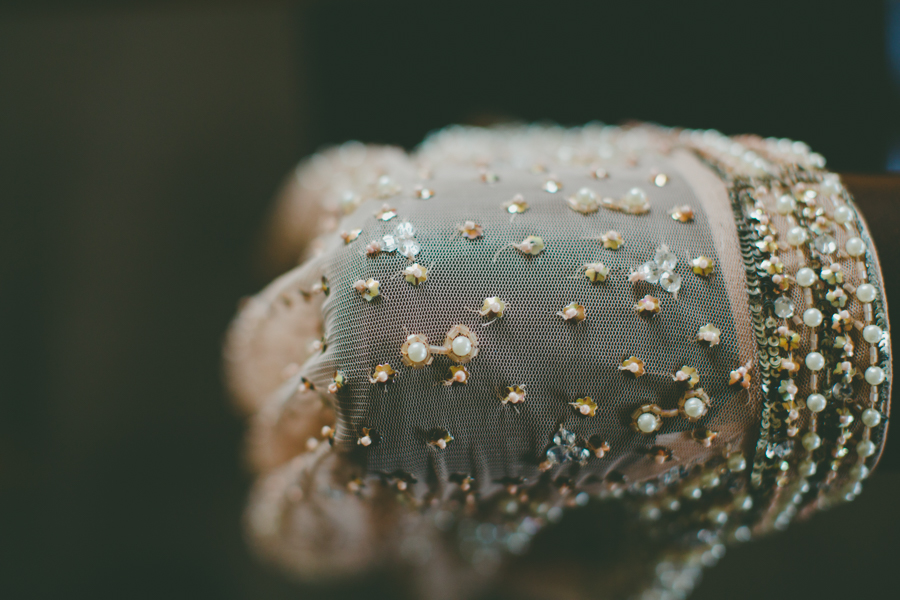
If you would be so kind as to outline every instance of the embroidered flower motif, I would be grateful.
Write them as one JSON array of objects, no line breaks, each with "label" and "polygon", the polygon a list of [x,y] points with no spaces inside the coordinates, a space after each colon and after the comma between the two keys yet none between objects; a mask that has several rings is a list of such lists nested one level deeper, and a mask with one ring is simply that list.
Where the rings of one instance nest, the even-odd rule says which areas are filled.
[{"label": "embroidered flower motif", "polygon": [[423,200],[431,199],[435,194],[434,190],[421,186],[415,188],[414,194],[415,198]]},{"label": "embroidered flower motif", "polygon": [[708,411],[710,403],[710,398],[702,388],[689,390],[678,400],[678,412],[681,416],[689,421],[694,422],[703,417]]},{"label": "embroidered flower motif", "polygon": [[782,358],[779,364],[778,363],[778,368],[790,374],[794,374],[798,372],[800,368],[800,364],[799,361],[795,361],[791,356],[786,358]]},{"label": "embroidered flower motif", "polygon": [[648,456],[654,460],[658,464],[663,464],[669,461],[675,456],[671,449],[656,445],[646,450]]},{"label": "embroidered flower motif", "polygon": [[380,242],[376,241],[372,241],[367,244],[365,249],[366,255],[371,258],[378,256],[382,251],[382,246]]},{"label": "embroidered flower motif", "polygon": [[786,351],[790,351],[799,348],[800,338],[799,334],[790,330],[785,326],[781,326],[776,329],[776,335],[778,336],[779,346]]},{"label": "embroidered flower motif", "polygon": [[698,341],[709,343],[711,347],[719,344],[721,331],[710,323],[699,328],[697,335]]},{"label": "embroidered flower motif", "polygon": [[688,366],[684,366],[677,371],[672,377],[675,382],[687,382],[688,386],[692,388],[699,382],[699,373],[695,368]]},{"label": "embroidered flower motif", "polygon": [[784,268],[783,262],[776,255],[772,255],[767,259],[763,260],[759,265],[761,269],[770,275],[781,274]]},{"label": "embroidered flower motif", "polygon": [[403,270],[404,277],[407,282],[413,285],[419,285],[427,280],[428,272],[427,268],[415,262],[414,264],[410,265]]},{"label": "embroidered flower motif", "polygon": [[837,365],[832,374],[848,376],[851,378],[856,375],[856,369],[850,361],[843,361]]},{"label": "embroidered flower motif", "polygon": [[655,314],[659,312],[660,308],[659,300],[656,298],[648,294],[641,299],[634,305],[634,309],[640,314],[645,315]]},{"label": "embroidered flower motif", "polygon": [[549,193],[554,194],[561,190],[563,188],[563,184],[554,176],[552,176],[546,180],[542,187],[543,190]]},{"label": "embroidered flower motif", "polygon": [[541,253],[545,247],[542,238],[535,236],[528,236],[520,244],[513,244],[513,247],[525,255],[535,256]]},{"label": "embroidered flower motif", "polygon": [[618,199],[606,198],[602,199],[601,203],[605,208],[616,211],[631,214],[644,214],[650,211],[650,205],[646,193],[640,188],[635,187]]},{"label": "embroidered flower motif", "polygon": [[706,448],[711,447],[712,443],[718,435],[718,432],[709,429],[704,427],[700,427],[692,431],[691,435],[693,440],[699,443]]},{"label": "embroidered flower motif", "polygon": [[566,321],[572,320],[575,322],[580,322],[584,320],[586,316],[584,307],[578,303],[572,302],[564,307],[561,311],[555,313]]},{"label": "embroidered flower motif", "polygon": [[411,260],[420,252],[420,246],[415,238],[416,228],[409,222],[405,221],[398,224],[395,228],[392,234],[385,235],[382,239],[382,251],[387,252],[397,252]]},{"label": "embroidered flower motif", "polygon": [[567,204],[573,211],[585,214],[590,214],[598,211],[600,203],[595,193],[588,188],[584,187],[567,199]]},{"label": "embroidered flower motif", "polygon": [[593,435],[588,441],[588,447],[595,457],[599,458],[603,458],[610,449],[609,443],[598,436],[600,435]]},{"label": "embroidered flower motif", "polygon": [[455,362],[461,364],[469,363],[478,353],[478,341],[474,334],[464,325],[456,325],[449,330],[445,338],[444,351],[449,358]]},{"label": "embroidered flower motif", "polygon": [[641,406],[631,414],[632,419],[631,424],[632,428],[639,433],[647,435],[651,434],[659,430],[662,426],[662,419],[659,413],[661,412],[660,408],[654,404],[646,404]]},{"label": "embroidered flower motif", "polygon": [[472,240],[482,237],[483,233],[483,227],[473,221],[466,221],[464,224],[459,226],[458,229],[462,236],[463,237]]},{"label": "embroidered flower motif", "polygon": [[632,373],[635,377],[639,377],[645,374],[645,362],[636,357],[632,356],[622,362],[618,369]]},{"label": "embroidered flower motif", "polygon": [[393,219],[398,215],[396,209],[384,204],[380,209],[375,215],[376,219],[387,222]]},{"label": "embroidered flower motif", "polygon": [[834,340],[834,349],[841,350],[844,357],[853,357],[854,353],[854,345],[849,335],[837,335]]},{"label": "embroidered flower motif", "polygon": [[693,209],[688,205],[680,205],[673,207],[670,211],[670,217],[674,220],[684,223],[692,221],[694,217]]},{"label": "embroidered flower motif", "polygon": [[714,262],[709,258],[701,255],[691,260],[692,270],[696,275],[706,277],[712,273],[714,269]]},{"label": "embroidered flower motif", "polygon": [[369,378],[370,383],[374,384],[381,383],[389,383],[396,375],[396,371],[392,368],[390,364],[386,363],[377,366]]},{"label": "embroidered flower motif", "polygon": [[836,287],[826,293],[826,300],[833,306],[837,308],[842,308],[846,305],[847,299],[847,294],[842,288]]},{"label": "embroidered flower motif", "polygon": [[616,250],[624,244],[624,240],[621,234],[614,230],[610,230],[603,234],[602,234],[600,238],[604,248]]},{"label": "embroidered flower motif", "polygon": [[379,289],[380,284],[378,280],[371,278],[364,281],[359,279],[354,285],[354,289],[363,296],[366,301],[370,302],[381,295]]},{"label": "embroidered flower motif", "polygon": [[329,393],[333,394],[337,394],[340,389],[346,384],[347,379],[346,374],[341,371],[336,371],[333,376],[332,382],[329,384],[328,389]]},{"label": "embroidered flower motif", "polygon": [[846,310],[842,310],[832,315],[832,329],[839,332],[847,332],[851,330],[853,325],[850,313]]},{"label": "embroidered flower motif", "polygon": [[778,246],[775,240],[773,235],[765,235],[762,240],[755,242],[756,247],[763,252],[773,253],[778,250]]},{"label": "embroidered flower motif", "polygon": [[607,279],[609,272],[609,268],[602,263],[590,263],[584,265],[584,273],[586,278],[593,283],[603,282]]},{"label": "embroidered flower motif", "polygon": [[840,264],[834,263],[827,267],[823,267],[820,275],[823,280],[833,285],[842,284],[844,279]]},{"label": "embroidered flower motif", "polygon": [[510,386],[506,388],[506,395],[501,400],[501,404],[519,404],[524,402],[526,397],[526,391],[520,386]]},{"label": "embroidered flower motif", "polygon": [[546,459],[541,465],[541,470],[546,470],[554,465],[569,462],[577,462],[582,464],[588,460],[591,454],[589,450],[577,444],[575,434],[561,427],[559,431],[554,435],[551,447],[545,452]]},{"label": "embroidered flower motif", "polygon": [[780,393],[785,400],[793,400],[798,392],[798,388],[792,379],[783,379],[779,385],[778,389],[779,395]]},{"label": "embroidered flower motif", "polygon": [[433,428],[426,435],[426,440],[428,444],[441,449],[445,449],[449,443],[455,440],[448,430],[441,428]]},{"label": "embroidered flower motif", "polygon": [[729,385],[734,385],[739,383],[745,389],[749,389],[751,382],[751,376],[749,372],[752,365],[750,362],[730,372],[728,381]]},{"label": "embroidered flower motif", "polygon": [[469,373],[466,367],[462,365],[454,365],[449,368],[451,375],[449,379],[444,382],[444,385],[449,386],[455,383],[464,384],[468,384]]},{"label": "embroidered flower motif", "polygon": [[400,349],[402,362],[407,366],[418,369],[431,364],[433,360],[433,356],[426,336],[421,334],[410,334],[405,340]]},{"label": "embroidered flower motif", "polygon": [[375,443],[380,440],[380,435],[373,429],[375,428],[362,427],[361,430],[362,435],[357,439],[357,444],[362,446],[367,447]]},{"label": "embroidered flower motif", "polygon": [[584,416],[595,416],[598,407],[595,401],[589,397],[582,398],[579,398],[574,401],[569,403],[578,413]]},{"label": "embroidered flower motif", "polygon": [[525,212],[529,209],[529,205],[521,194],[516,194],[511,200],[503,204],[503,208],[509,213],[514,214],[520,214]]},{"label": "embroidered flower motif", "polygon": [[491,319],[503,317],[504,312],[506,307],[506,303],[497,296],[485,298],[482,307],[479,311],[480,316]]},{"label": "embroidered flower motif", "polygon": [[343,231],[340,235],[345,244],[349,244],[358,238],[362,234],[362,229],[354,229],[350,231]]}]

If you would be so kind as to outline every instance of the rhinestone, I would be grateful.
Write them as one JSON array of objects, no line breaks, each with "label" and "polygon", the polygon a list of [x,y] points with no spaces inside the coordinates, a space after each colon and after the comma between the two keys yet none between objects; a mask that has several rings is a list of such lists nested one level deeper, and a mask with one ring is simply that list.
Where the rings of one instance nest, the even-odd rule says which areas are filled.
[{"label": "rhinestone", "polygon": [[654,259],[658,266],[664,270],[670,271],[675,268],[678,259],[676,255],[670,251],[666,245],[662,245],[656,250]]},{"label": "rhinestone", "polygon": [[821,253],[827,255],[834,253],[837,249],[837,242],[833,236],[826,234],[817,237],[814,242],[816,250]]},{"label": "rhinestone", "polygon": [[794,307],[791,301],[786,296],[782,296],[774,301],[774,313],[779,317],[785,319],[790,318],[794,313]]},{"label": "rhinestone", "polygon": [[680,288],[682,281],[682,276],[671,271],[665,271],[659,278],[659,284],[664,290],[673,294],[676,294]]},{"label": "rhinestone", "polygon": [[662,275],[662,270],[655,261],[648,261],[639,266],[637,270],[644,280],[650,283],[657,283]]}]

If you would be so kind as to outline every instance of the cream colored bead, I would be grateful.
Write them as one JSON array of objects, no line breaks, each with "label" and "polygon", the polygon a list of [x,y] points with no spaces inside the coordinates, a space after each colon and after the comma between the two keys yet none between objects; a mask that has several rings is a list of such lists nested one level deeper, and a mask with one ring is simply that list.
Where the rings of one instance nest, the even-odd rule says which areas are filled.
[{"label": "cream colored bead", "polygon": [[856,447],[857,454],[862,457],[867,457],[871,456],[875,453],[876,449],[875,444],[869,440],[865,440],[858,443]]},{"label": "cream colored bead", "polygon": [[881,340],[883,332],[881,328],[875,325],[869,325],[864,328],[862,333],[865,341],[871,344],[877,343]]},{"label": "cream colored bead", "polygon": [[813,308],[809,308],[804,312],[803,316],[803,320],[806,325],[810,327],[816,327],[820,325],[823,320],[823,315],[819,309]]},{"label": "cream colored bead", "polygon": [[468,356],[472,348],[471,342],[466,336],[458,336],[452,340],[452,352],[458,356]]},{"label": "cream colored bead", "polygon": [[858,300],[863,303],[868,303],[874,301],[877,295],[876,289],[872,284],[864,283],[859,286],[856,290],[856,295]]},{"label": "cream colored bead", "polygon": [[836,208],[834,212],[834,220],[839,224],[844,224],[848,222],[852,219],[853,215],[852,211],[847,205],[843,205]]},{"label": "cream colored bead", "polygon": [[799,246],[805,243],[808,239],[808,232],[802,227],[796,226],[787,231],[786,240],[791,246]]},{"label": "cream colored bead", "polygon": [[872,428],[878,426],[881,421],[881,415],[878,411],[871,408],[868,408],[863,411],[861,419],[865,426]]},{"label": "cream colored bead", "polygon": [[407,352],[410,360],[416,363],[420,363],[426,360],[428,353],[427,347],[422,342],[414,342],[408,347]]},{"label": "cream colored bead", "polygon": [[684,403],[684,412],[688,417],[696,419],[700,418],[705,413],[705,403],[697,397],[687,399]]},{"label": "cream colored bead", "polygon": [[816,393],[817,394],[811,394],[807,399],[806,403],[809,410],[815,413],[818,413],[824,410],[827,404],[827,402],[824,396]]},{"label": "cream colored bead", "polygon": [[825,358],[821,353],[817,352],[811,352],[806,355],[805,362],[806,366],[812,371],[818,371],[822,370],[825,366]]},{"label": "cream colored bead", "polygon": [[816,273],[812,269],[807,267],[803,267],[797,271],[795,277],[799,285],[803,287],[808,287],[812,285],[816,282],[817,278]]},{"label": "cream colored bead", "polygon": [[864,254],[866,249],[865,244],[861,238],[857,237],[853,237],[846,241],[845,247],[846,251],[850,256],[854,257],[858,257]]},{"label": "cream colored bead", "polygon": [[796,205],[794,198],[791,196],[786,194],[779,197],[776,202],[776,211],[782,215],[786,215],[794,210]]},{"label": "cream colored bead", "polygon": [[813,432],[809,432],[803,436],[802,441],[803,446],[809,451],[817,450],[821,445],[821,439],[819,435]]},{"label": "cream colored bead", "polygon": [[865,378],[867,382],[871,385],[879,385],[883,382],[885,378],[885,373],[880,367],[872,366],[865,370]]},{"label": "cream colored bead", "polygon": [[645,433],[651,433],[656,430],[659,417],[650,413],[644,413],[639,416],[636,421],[639,430]]}]

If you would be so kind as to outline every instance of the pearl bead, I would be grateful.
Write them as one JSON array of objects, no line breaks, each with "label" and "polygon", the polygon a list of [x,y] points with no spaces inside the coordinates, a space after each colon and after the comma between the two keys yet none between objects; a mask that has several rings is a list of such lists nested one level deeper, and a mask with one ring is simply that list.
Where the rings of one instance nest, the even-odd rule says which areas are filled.
[{"label": "pearl bead", "polygon": [[775,208],[777,212],[782,215],[786,215],[794,210],[795,206],[795,201],[793,197],[789,195],[783,195],[777,199]]},{"label": "pearl bead", "polygon": [[867,478],[870,472],[870,470],[864,465],[855,465],[850,471],[850,475],[852,479],[858,480],[862,480]]},{"label": "pearl bead", "polygon": [[857,288],[856,293],[857,298],[860,302],[867,303],[874,301],[877,295],[876,288],[870,284],[866,283],[862,284]]},{"label": "pearl bead", "polygon": [[867,382],[871,385],[879,385],[884,381],[885,377],[884,371],[880,367],[874,366],[870,366],[865,372],[865,378]]},{"label": "pearl bead", "polygon": [[862,334],[865,341],[871,344],[876,343],[881,340],[882,336],[882,329],[875,325],[867,325],[863,330]]},{"label": "pearl bead", "polygon": [[810,395],[807,399],[806,403],[809,410],[815,413],[818,413],[825,409],[827,402],[824,396],[820,394],[815,393]]},{"label": "pearl bead", "polygon": [[821,446],[821,440],[820,436],[813,432],[809,432],[803,436],[802,441],[803,446],[809,451],[813,451]]},{"label": "pearl bead", "polygon": [[728,468],[732,471],[738,472],[746,470],[747,463],[743,455],[738,453],[733,455],[728,458],[727,464]]},{"label": "pearl bead", "polygon": [[864,424],[868,427],[876,427],[880,423],[881,419],[881,415],[878,411],[868,408],[863,411],[862,416],[862,420]]},{"label": "pearl bead", "polygon": [[875,444],[869,440],[865,440],[858,443],[856,447],[857,454],[862,457],[868,457],[874,454],[876,450]]},{"label": "pearl bead", "polygon": [[844,224],[850,221],[853,215],[851,210],[847,205],[843,205],[836,208],[834,212],[834,220],[839,224]]},{"label": "pearl bead", "polygon": [[409,359],[415,363],[420,363],[426,360],[428,353],[427,347],[422,342],[414,342],[408,347],[407,352]]},{"label": "pearl bead", "polygon": [[792,246],[799,246],[806,242],[808,238],[808,235],[805,229],[799,226],[795,226],[788,231],[786,237],[787,242]]},{"label": "pearl bead", "polygon": [[637,419],[637,426],[639,430],[645,433],[651,433],[656,430],[659,420],[657,416],[650,413],[642,413]]},{"label": "pearl bead", "polygon": [[805,476],[810,476],[815,475],[817,470],[817,466],[815,462],[808,460],[803,460],[798,466],[798,470],[800,475]]},{"label": "pearl bead", "polygon": [[846,243],[845,248],[848,254],[853,257],[859,257],[865,253],[865,244],[862,239],[858,237],[854,237],[849,239]]},{"label": "pearl bead", "polygon": [[696,419],[701,417],[704,413],[705,405],[703,401],[695,397],[694,398],[690,398],[685,401],[683,407],[685,413],[688,417]]},{"label": "pearl bead", "polygon": [[454,338],[451,345],[453,353],[460,357],[468,356],[472,348],[471,340],[464,336],[459,336]]},{"label": "pearl bead", "polygon": [[812,285],[816,282],[817,278],[816,274],[812,269],[807,267],[803,267],[797,271],[796,276],[795,276],[798,284],[803,287],[808,287]]},{"label": "pearl bead", "polygon": [[823,315],[819,309],[813,308],[809,308],[804,312],[803,316],[803,320],[806,325],[812,327],[817,327],[822,323],[823,319]]},{"label": "pearl bead", "polygon": [[806,366],[812,371],[819,371],[823,369],[825,365],[825,361],[824,357],[821,353],[817,352],[811,352],[806,355],[805,362]]}]

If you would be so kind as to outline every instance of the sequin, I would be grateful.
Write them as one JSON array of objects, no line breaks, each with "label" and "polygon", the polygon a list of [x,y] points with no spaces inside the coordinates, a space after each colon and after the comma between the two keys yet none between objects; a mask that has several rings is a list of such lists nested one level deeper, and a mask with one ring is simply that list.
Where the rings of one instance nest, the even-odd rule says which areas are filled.
[{"label": "sequin", "polygon": [[675,382],[687,382],[688,386],[692,388],[698,384],[700,378],[699,373],[695,368],[688,366],[684,366],[676,372],[672,377]]},{"label": "sequin", "polygon": [[645,374],[645,363],[637,357],[632,356],[622,362],[622,364],[617,368],[620,370],[629,372],[636,377],[639,377]]},{"label": "sequin", "polygon": [[699,328],[697,335],[698,341],[706,342],[711,346],[719,345],[721,332],[718,328],[711,324],[707,324]]},{"label": "sequin", "polygon": [[373,428],[363,427],[361,429],[361,434],[357,440],[357,444],[366,447],[370,446],[376,443],[380,438],[380,437]]},{"label": "sequin", "polygon": [[641,299],[634,305],[634,309],[640,314],[654,314],[659,312],[660,308],[659,300],[656,298],[648,294]]},{"label": "sequin", "polygon": [[691,260],[692,270],[696,275],[706,277],[712,273],[714,269],[714,264],[712,259],[701,255]]},{"label": "sequin", "polygon": [[449,368],[451,376],[443,384],[449,386],[456,383],[463,384],[468,383],[469,375],[468,369],[462,365],[454,365]]},{"label": "sequin", "polygon": [[386,363],[377,366],[369,378],[370,383],[374,384],[381,383],[389,383],[396,375],[396,371],[392,368],[390,364]]},{"label": "sequin", "polygon": [[579,398],[574,401],[569,403],[580,415],[594,417],[598,407],[595,401],[589,397],[582,397],[584,398]]},{"label": "sequin", "polygon": [[620,233],[614,230],[610,230],[603,234],[602,234],[600,238],[604,248],[615,250],[619,248],[624,244],[624,240]]},{"label": "sequin", "polygon": [[520,386],[510,386],[506,388],[506,395],[501,400],[501,404],[520,404],[524,402],[526,397],[526,391]]},{"label": "sequin", "polygon": [[341,371],[336,371],[333,376],[332,380],[329,384],[328,389],[329,393],[333,394],[337,394],[340,389],[345,385],[347,381],[347,377],[345,373]]},{"label": "sequin", "polygon": [[467,239],[474,240],[483,236],[483,227],[480,225],[472,221],[466,221],[464,224],[459,226],[458,230],[462,236]]},{"label": "sequin", "polygon": [[602,263],[592,263],[584,265],[584,274],[587,279],[593,283],[603,282],[607,279],[609,272],[609,268]]},{"label": "sequin", "polygon": [[688,205],[679,205],[672,208],[669,213],[672,219],[684,223],[691,222],[694,218],[693,208]]},{"label": "sequin", "polygon": [[354,241],[359,237],[362,232],[362,229],[354,229],[350,231],[343,231],[340,235],[345,244],[349,244]]},{"label": "sequin", "polygon": [[513,247],[525,255],[535,256],[541,253],[545,247],[542,238],[535,236],[528,236],[520,244],[513,244]]},{"label": "sequin", "polygon": [[404,277],[407,282],[413,285],[418,285],[425,282],[428,277],[428,269],[417,263],[410,265],[403,270]]},{"label": "sequin", "polygon": [[588,441],[588,447],[596,458],[603,458],[610,449],[609,443],[598,436],[594,435]]},{"label": "sequin", "polygon": [[414,194],[415,198],[419,199],[424,200],[430,199],[434,197],[435,193],[432,189],[420,186],[416,188]]},{"label": "sequin", "polygon": [[566,321],[571,320],[575,322],[582,322],[585,318],[585,310],[583,306],[574,302],[567,305],[560,311],[555,313]]},{"label": "sequin", "polygon": [[442,449],[446,448],[448,444],[454,440],[454,438],[446,428],[435,428],[428,431],[426,435],[426,440],[429,445]]},{"label": "sequin", "polygon": [[555,178],[551,177],[544,182],[542,189],[547,192],[552,194],[556,193],[561,190],[563,186],[561,182]]},{"label": "sequin", "polygon": [[383,205],[379,211],[375,215],[376,219],[386,222],[394,219],[397,215],[397,210],[387,205]]},{"label": "sequin", "polygon": [[479,311],[479,314],[483,317],[489,318],[491,319],[503,317],[504,312],[506,308],[506,303],[497,296],[485,298],[482,307]]},{"label": "sequin", "polygon": [[511,200],[503,204],[503,208],[509,213],[514,214],[520,214],[525,212],[529,209],[529,205],[521,194],[516,194]]},{"label": "sequin", "polygon": [[366,301],[370,302],[380,296],[380,292],[379,288],[380,284],[378,280],[371,278],[364,281],[359,279],[354,285],[354,289],[363,296]]},{"label": "sequin", "polygon": [[409,221],[405,221],[398,224],[395,228],[392,234],[383,236],[382,243],[382,251],[387,252],[396,252],[410,259],[414,258],[420,251],[420,246],[415,237],[416,233],[415,227]]}]

